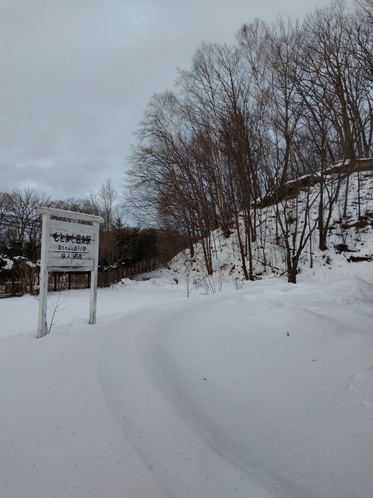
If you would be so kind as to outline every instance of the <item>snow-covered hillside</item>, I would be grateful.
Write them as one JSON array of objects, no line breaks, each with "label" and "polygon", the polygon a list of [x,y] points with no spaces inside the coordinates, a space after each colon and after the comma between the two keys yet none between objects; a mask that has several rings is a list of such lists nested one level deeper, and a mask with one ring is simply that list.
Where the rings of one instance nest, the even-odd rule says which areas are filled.
[{"label": "snow-covered hillside", "polygon": [[[258,262],[254,272],[262,278],[252,282],[243,281],[233,234],[228,240],[214,233],[214,274],[208,276],[198,258],[192,263],[187,252],[176,257],[168,269],[161,268],[139,280],[125,280],[110,289],[98,289],[98,325],[88,325],[89,290],[50,295],[50,321],[55,310],[51,334],[36,340],[37,300],[30,296],[0,300],[1,333],[0,346],[1,411],[0,492],[1,498],[188,498],[367,498],[373,496],[373,357],[373,262],[367,260],[372,254],[371,200],[372,196],[371,176],[367,175],[359,195],[366,219],[357,219],[356,205],[350,202],[348,225],[341,232],[340,213],[334,213],[328,252],[321,253],[313,241],[313,268],[309,268],[309,253],[305,252],[297,285],[286,283],[281,246],[266,248],[267,267]],[[335,246],[342,242],[354,252],[337,252]],[[367,257],[365,261],[349,262],[351,254]],[[257,259],[263,261],[259,245]]]},{"label": "snow-covered hillside", "polygon": [[[332,207],[327,240],[328,249],[323,251],[318,250],[318,241],[319,233],[317,227],[319,200],[320,194],[318,185],[302,190],[297,198],[288,200],[280,207],[280,211],[287,210],[287,215],[296,214],[301,219],[305,218],[302,212],[309,195],[310,212],[309,223],[314,229],[301,255],[298,268],[298,281],[329,282],[340,276],[365,275],[365,265],[359,264],[364,261],[373,261],[373,171],[365,171],[350,175],[348,183],[345,178],[341,183],[338,198]],[[169,267],[151,273],[152,277],[168,278],[188,283],[190,291],[202,289],[208,293],[219,291],[225,282],[235,282],[236,287],[242,287],[244,283],[242,264],[235,230],[226,240],[219,229],[211,234],[212,256],[214,275],[208,275],[203,260],[202,244],[196,244],[194,257],[190,258],[190,251],[186,250],[178,255],[170,262]],[[257,240],[253,245],[254,275],[256,279],[275,278],[279,277],[285,280],[287,274],[285,245],[281,231],[276,221],[276,205],[272,205],[257,211],[258,221]],[[328,193],[334,194],[338,177],[332,175],[327,182]],[[347,212],[343,214],[347,188]],[[299,233],[303,225],[299,225]]]}]

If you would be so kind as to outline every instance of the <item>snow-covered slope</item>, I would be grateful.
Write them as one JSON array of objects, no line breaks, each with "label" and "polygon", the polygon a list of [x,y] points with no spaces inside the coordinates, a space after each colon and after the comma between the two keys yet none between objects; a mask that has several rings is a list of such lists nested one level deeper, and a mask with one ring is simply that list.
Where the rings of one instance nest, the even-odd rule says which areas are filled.
[{"label": "snow-covered slope", "polygon": [[[350,175],[348,183],[346,179],[342,180],[339,191],[338,199],[333,205],[329,226],[327,242],[328,249],[322,252],[318,248],[318,233],[316,221],[319,215],[318,210],[320,193],[318,184],[309,189],[302,190],[297,198],[287,201],[286,209],[290,212],[298,209],[298,217],[303,220],[304,216],[301,210],[306,204],[307,195],[310,195],[310,224],[315,227],[299,261],[297,281],[330,282],[342,276],[356,275],[371,278],[373,263],[373,171],[364,171]],[[156,270],[146,277],[159,278],[188,284],[189,289],[210,293],[218,292],[226,282],[234,282],[237,287],[242,287],[244,283],[241,259],[235,232],[226,240],[219,229],[211,234],[212,256],[214,275],[208,275],[203,260],[203,252],[201,243],[195,245],[195,255],[192,259],[188,249],[175,257],[166,268]],[[272,205],[257,211],[258,221],[257,239],[253,246],[254,275],[256,279],[276,278],[287,279],[285,246],[279,226],[276,227],[276,206]],[[334,176],[329,178],[327,185],[329,192],[334,194],[338,177]],[[347,187],[347,208],[344,214],[344,208],[346,193]],[[324,218],[328,217],[325,211]],[[285,209],[281,206],[280,211]]]}]

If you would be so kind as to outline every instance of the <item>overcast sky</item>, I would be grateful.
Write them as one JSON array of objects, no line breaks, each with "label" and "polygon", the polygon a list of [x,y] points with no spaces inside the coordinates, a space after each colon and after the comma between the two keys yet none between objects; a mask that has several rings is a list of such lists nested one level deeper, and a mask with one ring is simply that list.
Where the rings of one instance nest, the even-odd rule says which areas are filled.
[{"label": "overcast sky", "polygon": [[177,76],[177,67],[188,70],[195,50],[204,42],[234,42],[235,35],[243,23],[250,23],[257,17],[268,22],[273,21],[278,13],[300,16],[317,6],[329,4],[326,0],[0,0],[0,139],[1,191],[22,187],[32,187],[57,199],[85,197],[89,191],[97,191],[106,178],[110,178],[120,194],[124,189],[124,173],[129,166],[128,158],[130,145],[134,143],[134,133],[152,93],[172,88]]}]

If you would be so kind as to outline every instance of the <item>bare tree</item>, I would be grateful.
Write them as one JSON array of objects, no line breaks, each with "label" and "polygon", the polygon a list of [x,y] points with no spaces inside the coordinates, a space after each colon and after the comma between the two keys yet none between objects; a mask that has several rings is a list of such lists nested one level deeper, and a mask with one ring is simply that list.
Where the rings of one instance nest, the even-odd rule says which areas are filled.
[{"label": "bare tree", "polygon": [[356,2],[360,7],[363,11],[366,16],[368,21],[371,26],[373,25],[373,0],[355,0]]},{"label": "bare tree", "polygon": [[2,203],[4,207],[2,215],[2,242],[4,250],[12,257],[17,256],[22,256],[35,263],[40,255],[41,225],[40,216],[36,213],[36,208],[43,205],[48,205],[50,199],[44,193],[40,194],[32,189],[14,189],[2,194]]},{"label": "bare tree", "polygon": [[41,224],[40,215],[36,212],[36,208],[43,205],[48,205],[49,199],[44,193],[40,194],[32,189],[15,189],[1,194],[1,218],[0,241],[0,252],[12,261],[13,266],[9,272],[10,279],[12,280],[12,294],[15,294],[15,281],[20,282],[20,290],[23,294],[28,288],[32,293],[36,272],[36,264],[40,256],[41,232]]},{"label": "bare tree", "polygon": [[116,205],[116,201],[118,196],[116,190],[113,186],[111,179],[107,178],[102,184],[99,190],[96,194],[92,194],[92,196],[99,207],[100,212],[102,217],[104,218],[103,229],[106,230],[110,229],[118,218],[121,219],[121,214],[118,205]]},{"label": "bare tree", "polygon": [[188,113],[182,106],[176,95],[170,92],[152,96],[138,133],[138,144],[134,148],[131,156],[132,168],[129,173],[131,192],[129,202],[136,206],[158,226],[173,231],[178,231],[189,237],[192,243],[200,239],[204,247],[207,271],[212,273],[209,233],[217,226],[215,221],[216,215],[211,197],[212,193],[206,170],[201,166],[205,161],[204,137],[202,133],[198,135],[188,121]]},{"label": "bare tree", "polygon": [[[197,50],[190,69],[178,71],[177,91],[153,95],[137,134],[137,142],[131,156],[132,168],[129,174],[132,205],[147,215],[153,224],[189,237],[192,251],[194,242],[202,241],[208,274],[212,272],[211,231],[220,227],[227,238],[235,227],[245,278],[253,279],[252,248],[257,236],[257,207],[261,198],[276,205],[276,237],[286,248],[288,279],[294,282],[300,256],[316,225],[310,217],[310,210],[318,206],[319,247],[324,250],[333,208],[345,181],[345,208],[348,200],[348,164],[352,167],[358,158],[372,154],[373,120],[372,87],[372,0],[358,0],[356,11],[348,10],[339,2],[311,13],[302,22],[280,17],[272,26],[259,21],[243,26],[237,35],[238,47],[215,44],[204,44]],[[304,211],[288,195],[290,190],[289,181],[298,181],[305,175]],[[328,176],[329,166],[340,160],[341,172],[333,183]],[[297,215],[295,221],[289,222],[288,209]],[[318,182],[320,187],[317,194],[309,189]]]}]

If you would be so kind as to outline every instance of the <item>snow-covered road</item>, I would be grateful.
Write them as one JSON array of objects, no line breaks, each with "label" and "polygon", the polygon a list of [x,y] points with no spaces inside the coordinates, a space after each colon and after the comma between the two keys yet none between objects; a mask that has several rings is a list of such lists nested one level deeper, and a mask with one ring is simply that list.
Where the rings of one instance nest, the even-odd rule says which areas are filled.
[{"label": "snow-covered road", "polygon": [[[181,299],[172,292],[160,302],[146,284],[137,286],[143,309],[136,311],[119,307],[99,316],[99,324],[93,327],[76,320],[68,331],[63,325],[41,340],[36,340],[33,333],[15,335],[1,339],[2,428],[1,433],[1,498],[90,497],[122,498],[203,497],[367,498],[372,495],[373,436],[371,431],[373,410],[373,363],[372,358],[373,286],[361,279],[353,277],[332,285],[285,284],[278,281],[253,283],[241,290],[226,290],[218,294]],[[115,301],[119,292],[106,290]],[[72,296],[79,303],[79,290]]]}]

